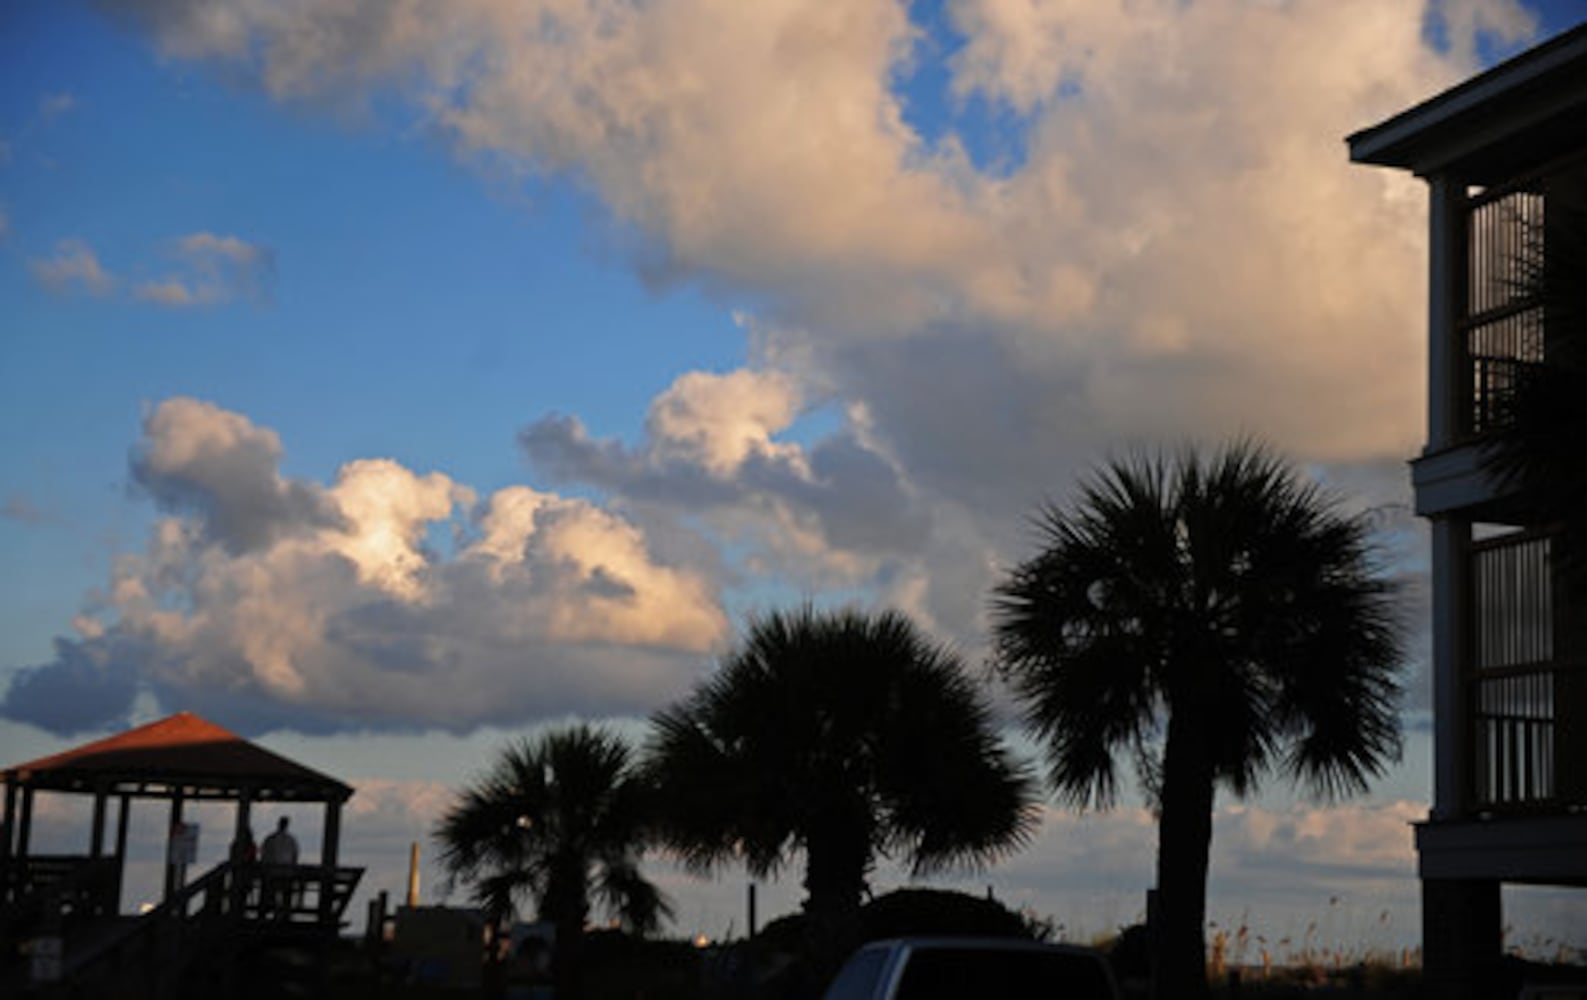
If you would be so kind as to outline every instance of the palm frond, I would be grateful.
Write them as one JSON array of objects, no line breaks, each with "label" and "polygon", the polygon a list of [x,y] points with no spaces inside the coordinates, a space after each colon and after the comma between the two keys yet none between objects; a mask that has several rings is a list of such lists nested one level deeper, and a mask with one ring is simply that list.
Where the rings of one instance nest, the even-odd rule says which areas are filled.
[{"label": "palm frond", "polygon": [[[655,715],[648,750],[664,810],[663,835],[691,867],[708,870],[726,861],[741,860],[755,873],[774,872],[802,847],[812,872],[843,870],[862,877],[871,857],[897,851],[921,867],[987,859],[1029,836],[1032,783],[1023,766],[1013,762],[992,731],[990,715],[955,653],[924,638],[909,619],[898,612],[822,611],[806,606],[753,619],[744,640],[688,699]],[[861,862],[828,865],[832,852]]]},{"label": "palm frond", "polygon": [[[638,895],[636,863],[650,836],[651,793],[622,738],[595,727],[578,724],[507,744],[482,776],[465,788],[442,818],[435,832],[448,885],[469,884],[475,898],[495,913],[510,913],[515,899],[530,898],[542,915],[583,914],[588,908],[589,885],[602,883],[610,866],[625,869],[619,880]],[[654,913],[666,913],[664,901],[656,891]]]},{"label": "palm frond", "polygon": [[1278,767],[1321,795],[1358,790],[1399,752],[1395,707],[1404,641],[1394,589],[1378,572],[1365,519],[1342,514],[1338,503],[1253,440],[1238,440],[1206,457],[1186,448],[1172,459],[1138,454],[1109,464],[1082,484],[1072,507],[1047,504],[1037,514],[1041,551],[1008,573],[991,602],[996,663],[1023,703],[1027,728],[1045,749],[1050,784],[1060,800],[1075,806],[1112,805],[1118,788],[1117,760],[1129,756],[1149,794],[1161,772],[1162,733],[1170,714],[1189,711],[1204,716],[1208,760],[1219,780],[1240,796],[1253,791],[1264,774]]}]

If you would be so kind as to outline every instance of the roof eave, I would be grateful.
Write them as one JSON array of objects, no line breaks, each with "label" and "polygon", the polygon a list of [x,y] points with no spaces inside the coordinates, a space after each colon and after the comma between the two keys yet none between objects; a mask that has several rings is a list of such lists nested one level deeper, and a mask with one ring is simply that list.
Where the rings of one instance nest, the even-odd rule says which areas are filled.
[{"label": "roof eave", "polygon": [[1587,23],[1384,121],[1346,137],[1352,162],[1401,168],[1425,175],[1459,162],[1462,158],[1587,102]]}]

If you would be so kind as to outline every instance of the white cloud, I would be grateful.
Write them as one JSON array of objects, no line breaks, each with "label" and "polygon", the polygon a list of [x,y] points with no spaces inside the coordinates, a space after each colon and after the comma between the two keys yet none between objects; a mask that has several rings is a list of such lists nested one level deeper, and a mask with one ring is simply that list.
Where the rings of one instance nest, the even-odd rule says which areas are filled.
[{"label": "white cloud", "polygon": [[[198,478],[210,464],[153,473],[145,484],[180,520],[175,551],[260,557],[284,578],[324,576],[326,590],[379,594],[387,603],[354,618],[366,643],[382,628],[419,629],[461,589],[479,588],[490,635],[530,635],[569,650],[575,621],[547,611],[577,594],[622,641],[699,649],[709,613],[661,625],[642,597],[683,583],[660,572],[655,552],[689,553],[689,608],[713,607],[710,543],[750,587],[871,587],[946,632],[974,642],[989,582],[1028,545],[1021,518],[1103,454],[1128,443],[1257,430],[1302,460],[1363,468],[1405,493],[1398,462],[1420,433],[1424,206],[1415,181],[1348,165],[1341,138],[1472,70],[1464,38],[1486,30],[1510,39],[1526,29],[1525,12],[1507,0],[1445,6],[1449,48],[1427,41],[1423,0],[1224,0],[1032,4],[1014,0],[957,0],[948,9],[965,42],[952,58],[950,88],[968,108],[987,106],[1024,122],[1022,158],[995,171],[979,169],[951,131],[932,140],[908,124],[900,83],[925,48],[904,4],[665,0],[655,3],[343,0],[304,6],[124,2],[171,55],[243,66],[277,99],[345,102],[396,88],[463,152],[579,176],[640,240],[639,267],[692,277],[755,306],[750,366],[736,373],[686,373],[652,403],[640,443],[592,439],[576,416],[543,417],[524,431],[521,442],[540,474],[605,490],[606,510],[526,489],[482,498],[480,535],[446,560],[425,548],[432,527],[460,516],[462,484],[390,466],[352,464],[336,486],[286,482],[261,441],[225,453],[239,465],[213,484]],[[268,252],[234,236],[195,232],[172,244],[187,269],[139,290],[170,305],[216,301],[268,271]],[[255,655],[288,664],[303,657],[281,637],[330,628],[316,600]],[[599,567],[562,558],[557,537],[595,532],[610,549]],[[835,430],[808,441],[796,425],[815,407],[843,414]],[[377,505],[360,508],[355,495],[366,477],[381,478]],[[516,588],[532,595],[535,614],[496,600]]]},{"label": "white cloud", "polygon": [[1472,62],[1476,57],[1478,41],[1481,36],[1488,35],[1503,43],[1512,45],[1532,37],[1538,29],[1538,20],[1533,12],[1519,5],[1488,0],[1441,0],[1436,12],[1440,19],[1447,45],[1461,59]]},{"label": "white cloud", "polygon": [[147,282],[139,285],[135,291],[136,297],[141,300],[174,307],[181,307],[200,304],[202,300],[197,293],[179,280],[173,278],[162,281]]},{"label": "white cloud", "polygon": [[[910,126],[899,84],[925,49],[907,6],[894,0],[831,4],[673,0],[631,6],[586,0],[345,0],[286,8],[262,1],[128,3],[110,4],[135,13],[171,55],[243,65],[278,99],[340,103],[398,88],[462,151],[583,178],[642,245],[637,264],[652,274],[692,276],[757,303],[787,352],[805,358],[799,384],[832,383],[839,397],[868,405],[882,439],[909,465],[934,448],[924,481],[973,504],[976,481],[1024,487],[1034,469],[1063,469],[1123,438],[1260,430],[1301,456],[1341,460],[1403,455],[1415,440],[1421,409],[1422,204],[1413,180],[1348,165],[1342,137],[1449,84],[1474,68],[1465,40],[1484,31],[1515,39],[1531,22],[1514,0],[1456,2],[1440,8],[1455,44],[1441,51],[1426,38],[1427,0],[1234,0],[1030,3],[1025,0],[957,0],[948,8],[965,41],[950,62],[958,99],[1012,110],[1025,124],[1023,159],[1005,170],[979,170],[952,132],[931,139]],[[955,410],[952,434],[927,436],[905,418],[922,405],[920,383],[951,396],[964,376],[1001,395]],[[742,424],[710,447],[749,446]],[[921,370],[962,353],[974,355],[968,367]],[[912,346],[872,348],[904,335]]]},{"label": "white cloud", "polygon": [[48,258],[36,259],[30,263],[35,278],[52,292],[64,293],[78,287],[92,296],[105,296],[113,290],[116,281],[113,275],[103,268],[94,251],[86,242],[74,239],[64,239],[56,242],[54,255]]},{"label": "white cloud", "polygon": [[241,264],[256,264],[269,255],[267,251],[233,236],[221,236],[206,232],[199,232],[180,238],[177,242],[182,252],[195,257],[213,256],[231,260]]},{"label": "white cloud", "polygon": [[659,459],[675,458],[700,465],[718,476],[740,467],[749,457],[794,458],[798,449],[774,444],[771,436],[787,428],[801,408],[797,387],[782,373],[739,370],[724,375],[695,371],[679,377],[651,406],[646,428],[656,444]]},{"label": "white cloud", "polygon": [[139,300],[176,308],[219,304],[242,298],[263,301],[268,299],[274,275],[274,254],[268,248],[249,243],[235,236],[221,236],[206,232],[198,232],[173,240],[170,252],[180,263],[179,272],[139,284],[134,293]]},{"label": "white cloud", "polygon": [[930,516],[890,458],[865,440],[863,421],[853,412],[837,430],[806,446],[784,438],[805,410],[804,393],[789,374],[769,369],[742,369],[724,374],[688,372],[678,378],[650,404],[642,446],[631,450],[616,440],[592,441],[576,418],[544,417],[521,432],[520,441],[535,468],[554,479],[597,486],[654,515],[664,512],[675,521],[693,520],[708,526],[724,547],[744,553],[741,569],[749,576],[794,578],[806,585],[849,586],[875,582],[881,574],[914,557],[927,540]]},{"label": "white cloud", "polygon": [[[274,277],[274,253],[267,248],[235,238],[198,231],[170,242],[168,254],[176,259],[179,269],[161,278],[137,282],[129,291],[135,300],[176,308],[222,304],[241,298],[267,302]],[[91,245],[80,239],[64,239],[56,242],[54,256],[32,260],[31,267],[35,279],[53,292],[64,293],[77,288],[99,298],[113,293],[121,281],[103,266]],[[4,206],[0,206],[0,239],[7,237],[9,222]]]},{"label": "white cloud", "polygon": [[346,529],[328,536],[328,544],[355,566],[361,583],[408,601],[423,599],[424,587],[420,577],[428,564],[428,555],[420,546],[429,524],[448,519],[455,507],[468,507],[475,497],[472,490],[459,486],[438,472],[419,477],[390,459],[362,459],[343,466],[329,497],[343,514]]},{"label": "white cloud", "polygon": [[145,418],[144,439],[133,456],[133,479],[166,509],[196,512],[193,525],[202,530],[206,542],[214,542],[235,553],[265,547],[283,534],[336,521],[336,511],[316,484],[287,481],[277,471],[284,451],[275,432],[255,425],[246,417],[198,399],[175,397],[156,406]]},{"label": "white cloud", "polygon": [[[227,719],[240,728],[467,728],[489,721],[526,721],[573,712],[645,712],[683,692],[727,631],[715,584],[704,569],[659,562],[639,527],[588,502],[507,486],[474,509],[475,492],[440,473],[417,474],[386,458],[350,461],[329,487],[280,475],[280,439],[244,416],[202,401],[175,397],[152,410],[133,461],[133,477],[164,512],[141,551],[119,557],[103,594],[78,622],[79,639],[58,639],[56,659],[15,675],[3,712],[63,733],[124,718],[138,690]],[[430,540],[435,528],[450,528],[456,551],[437,551]]]}]

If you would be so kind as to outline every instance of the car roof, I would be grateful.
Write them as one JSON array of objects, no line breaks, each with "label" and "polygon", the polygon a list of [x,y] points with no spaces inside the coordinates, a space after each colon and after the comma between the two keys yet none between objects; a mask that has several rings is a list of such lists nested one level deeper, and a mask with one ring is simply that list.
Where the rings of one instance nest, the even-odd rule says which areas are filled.
[{"label": "car roof", "polygon": [[1076,944],[1044,942],[1011,937],[962,935],[921,935],[886,939],[871,942],[865,945],[866,949],[890,949],[973,948],[983,950],[1029,950],[1050,951],[1094,955],[1100,954],[1096,949]]}]

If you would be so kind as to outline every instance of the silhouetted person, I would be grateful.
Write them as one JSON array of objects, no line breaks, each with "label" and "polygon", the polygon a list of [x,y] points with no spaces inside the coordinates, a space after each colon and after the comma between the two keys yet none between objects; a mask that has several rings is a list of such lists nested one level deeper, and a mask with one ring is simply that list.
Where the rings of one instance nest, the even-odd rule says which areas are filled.
[{"label": "silhouetted person", "polygon": [[278,819],[277,829],[263,840],[260,851],[260,859],[264,867],[265,889],[264,906],[275,908],[278,918],[285,919],[290,911],[292,900],[292,868],[297,865],[299,849],[296,840],[288,831],[289,817],[283,816]]},{"label": "silhouetted person", "polygon": [[250,827],[245,826],[239,832],[231,846],[229,859],[233,865],[245,865],[254,863],[257,859],[257,848]]},{"label": "silhouetted person", "polygon": [[232,868],[232,906],[234,912],[239,912],[246,904],[252,889],[258,852],[250,826],[243,826],[229,848],[229,858]]}]

